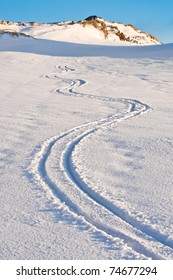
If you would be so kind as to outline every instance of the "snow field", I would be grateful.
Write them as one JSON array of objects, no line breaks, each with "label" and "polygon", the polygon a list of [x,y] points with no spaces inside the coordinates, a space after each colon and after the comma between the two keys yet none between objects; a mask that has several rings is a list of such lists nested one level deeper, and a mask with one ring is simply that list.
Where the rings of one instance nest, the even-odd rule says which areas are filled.
[{"label": "snow field", "polygon": [[[1,136],[0,164],[1,180],[1,227],[0,231],[2,246],[0,251],[1,259],[159,259],[173,259],[172,204],[172,147],[173,143],[172,126],[172,81],[171,72],[173,64],[171,57],[155,59],[151,59],[152,50],[148,58],[122,59],[106,57],[61,57],[41,55],[30,53],[0,52],[1,60]],[[31,52],[35,52],[37,43],[29,41]],[[17,51],[20,46],[15,42]],[[140,57],[140,50],[136,56]]]}]

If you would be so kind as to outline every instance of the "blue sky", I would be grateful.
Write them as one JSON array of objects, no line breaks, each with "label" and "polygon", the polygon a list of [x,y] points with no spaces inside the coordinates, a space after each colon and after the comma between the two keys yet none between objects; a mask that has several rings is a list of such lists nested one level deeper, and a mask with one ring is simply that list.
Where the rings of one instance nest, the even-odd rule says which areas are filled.
[{"label": "blue sky", "polygon": [[173,0],[86,0],[21,0],[0,0],[0,19],[14,21],[26,21],[49,22],[72,20],[80,20],[92,15],[96,15],[108,20],[122,22],[125,24],[131,23],[141,30],[150,33],[163,42],[173,42]]}]

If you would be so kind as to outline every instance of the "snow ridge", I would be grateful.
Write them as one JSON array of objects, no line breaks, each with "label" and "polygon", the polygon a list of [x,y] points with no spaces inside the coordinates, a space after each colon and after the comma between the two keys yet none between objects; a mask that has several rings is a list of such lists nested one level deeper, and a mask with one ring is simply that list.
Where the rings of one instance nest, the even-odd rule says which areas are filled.
[{"label": "snow ridge", "polygon": [[143,32],[136,28],[132,24],[124,25],[123,23],[115,22],[110,22],[99,17],[95,16],[91,16],[86,19],[76,22],[77,21],[58,22],[52,23],[22,22],[18,22],[14,23],[12,22],[0,21],[0,35],[7,32],[11,35],[16,34],[15,36],[23,35],[21,36],[30,36],[36,38],[53,40],[58,41],[62,41],[79,43],[96,44],[128,45],[155,45],[160,44],[159,40],[152,35],[145,32]]}]

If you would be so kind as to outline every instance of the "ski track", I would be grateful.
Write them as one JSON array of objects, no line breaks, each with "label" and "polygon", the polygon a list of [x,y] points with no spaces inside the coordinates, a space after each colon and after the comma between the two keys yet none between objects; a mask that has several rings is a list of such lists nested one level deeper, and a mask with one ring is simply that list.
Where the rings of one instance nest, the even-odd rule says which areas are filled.
[{"label": "ski track", "polygon": [[[88,82],[80,79],[65,79],[69,85],[65,87],[55,89],[56,93],[69,96],[94,99],[100,100],[104,102],[121,103],[128,108],[124,113],[117,115],[113,115],[103,119],[78,126],[71,129],[60,135],[54,136],[44,142],[32,162],[30,168],[34,180],[50,191],[54,197],[60,199],[64,208],[71,212],[76,219],[82,219],[92,227],[114,239],[120,238],[131,248],[136,252],[141,254],[148,258],[157,259],[165,259],[165,247],[172,255],[173,242],[167,240],[167,237],[148,226],[142,224],[100,195],[83,182],[76,170],[72,160],[72,154],[79,142],[86,140],[88,136],[103,128],[108,126],[113,123],[117,123],[144,113],[151,107],[137,100],[99,96],[77,92],[76,90]],[[62,79],[62,75],[66,73],[75,71],[75,69],[67,66],[60,65],[56,67],[57,73],[45,74],[44,77],[51,79]],[[50,165],[56,162],[56,174],[51,172],[55,167]],[[96,212],[99,216],[94,216]],[[115,222],[115,217],[118,222]],[[115,227],[113,223],[117,224]]]}]

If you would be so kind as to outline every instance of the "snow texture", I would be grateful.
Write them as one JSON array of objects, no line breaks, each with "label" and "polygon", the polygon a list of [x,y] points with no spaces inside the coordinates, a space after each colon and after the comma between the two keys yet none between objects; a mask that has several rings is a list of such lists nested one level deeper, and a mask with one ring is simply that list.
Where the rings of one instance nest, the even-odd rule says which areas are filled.
[{"label": "snow texture", "polygon": [[1,204],[0,213],[1,224],[0,231],[1,244],[0,251],[0,259],[167,259],[173,259],[173,214],[172,210],[173,200],[173,175],[172,171],[173,145],[173,98],[172,94],[173,44],[152,46],[110,46],[79,43],[54,40],[50,32],[47,39],[35,39],[27,37],[13,37],[8,34],[1,35],[0,42],[1,76],[0,133],[0,200]]}]

